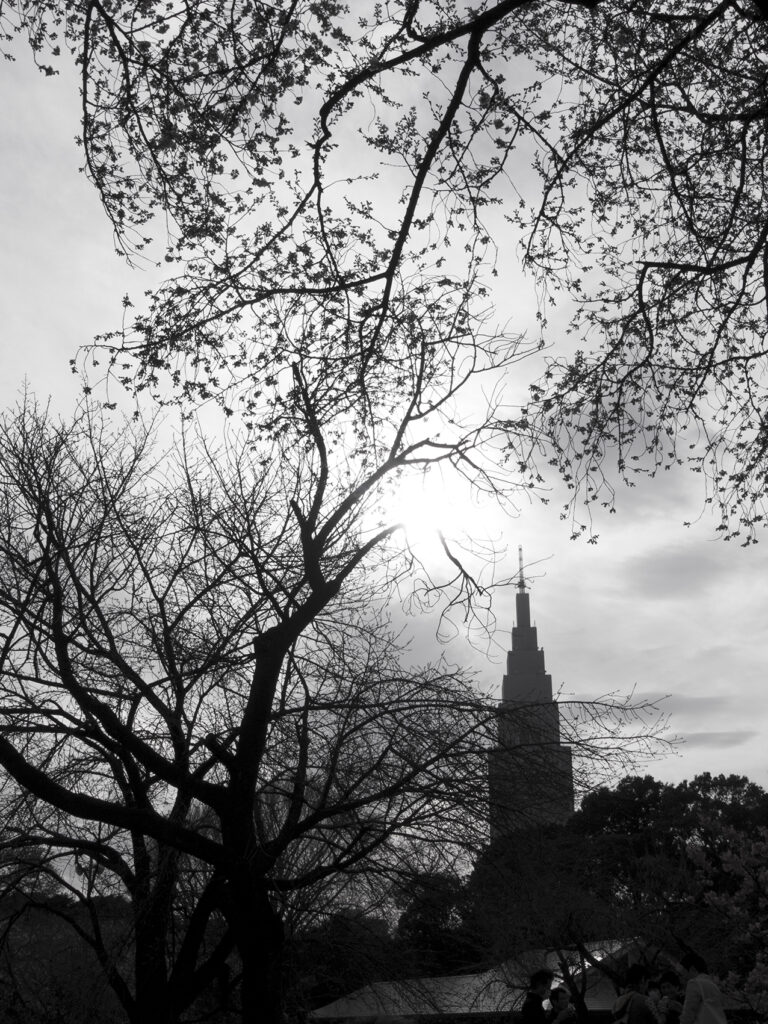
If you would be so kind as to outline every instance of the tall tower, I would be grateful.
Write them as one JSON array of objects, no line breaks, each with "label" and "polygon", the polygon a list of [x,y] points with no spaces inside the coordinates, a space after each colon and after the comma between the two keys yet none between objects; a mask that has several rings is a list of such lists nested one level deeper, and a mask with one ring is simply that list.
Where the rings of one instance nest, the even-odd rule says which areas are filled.
[{"label": "tall tower", "polygon": [[561,743],[558,704],[553,698],[551,677],[545,670],[544,651],[538,647],[536,627],[531,625],[530,598],[524,578],[522,552],[520,548],[520,569],[516,602],[516,623],[512,631],[512,648],[507,655],[507,671],[503,678],[502,697],[499,707],[498,746],[489,752],[489,783],[491,840],[544,824],[564,822],[573,812],[574,797],[571,749]]}]

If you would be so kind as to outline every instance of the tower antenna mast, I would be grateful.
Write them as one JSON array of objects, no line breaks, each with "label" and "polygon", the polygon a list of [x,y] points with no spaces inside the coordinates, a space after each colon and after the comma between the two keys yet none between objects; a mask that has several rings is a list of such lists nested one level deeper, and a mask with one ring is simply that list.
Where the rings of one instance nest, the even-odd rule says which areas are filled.
[{"label": "tower antenna mast", "polygon": [[519,545],[518,549],[519,559],[519,578],[517,586],[521,592],[525,590],[526,586],[524,575],[523,552],[522,545]]}]

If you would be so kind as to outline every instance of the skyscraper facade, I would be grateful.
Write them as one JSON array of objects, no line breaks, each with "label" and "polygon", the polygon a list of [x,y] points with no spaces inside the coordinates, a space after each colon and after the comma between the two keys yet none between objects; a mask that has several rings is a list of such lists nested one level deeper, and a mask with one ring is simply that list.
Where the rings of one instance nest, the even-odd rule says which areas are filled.
[{"label": "skyscraper facade", "polygon": [[561,742],[559,708],[553,697],[551,676],[545,670],[544,651],[538,646],[537,629],[531,624],[530,599],[521,568],[516,603],[516,623],[512,631],[512,648],[507,655],[507,671],[503,678],[502,697],[499,707],[498,746],[489,752],[489,783],[491,840],[550,823],[563,823],[574,811],[572,755],[570,748]]}]

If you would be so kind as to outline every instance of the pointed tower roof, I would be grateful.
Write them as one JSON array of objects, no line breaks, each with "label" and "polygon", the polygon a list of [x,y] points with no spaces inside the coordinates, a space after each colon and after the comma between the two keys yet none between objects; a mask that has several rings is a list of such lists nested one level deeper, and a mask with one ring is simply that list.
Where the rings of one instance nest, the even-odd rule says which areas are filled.
[{"label": "pointed tower roof", "polygon": [[530,597],[525,579],[522,546],[519,546],[519,568],[516,598],[516,621],[512,631],[512,647],[507,656],[507,671],[503,679],[502,701],[535,702],[552,701],[552,677],[546,673],[543,650],[539,650],[536,627],[531,624]]},{"label": "pointed tower roof", "polygon": [[489,789],[491,838],[496,839],[542,824],[565,821],[573,812],[574,798],[571,748],[561,742],[559,709],[553,697],[551,676],[546,672],[543,650],[538,647],[536,627],[531,625],[530,598],[525,580],[522,548],[519,548],[519,572],[516,588],[516,622],[512,630],[512,648],[507,655],[507,669],[502,686],[502,698],[499,710],[499,746],[489,752]]}]

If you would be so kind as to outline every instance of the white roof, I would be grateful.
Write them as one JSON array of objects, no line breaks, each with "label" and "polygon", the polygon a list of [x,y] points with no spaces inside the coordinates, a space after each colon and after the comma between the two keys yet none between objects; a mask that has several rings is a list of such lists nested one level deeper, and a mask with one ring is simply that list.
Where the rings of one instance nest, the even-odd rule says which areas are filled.
[{"label": "white roof", "polygon": [[[508,1012],[521,1003],[527,988],[530,973],[542,967],[546,967],[558,976],[559,964],[556,954],[545,950],[529,950],[515,959],[481,973],[372,983],[312,1012],[309,1017],[320,1020],[327,1018],[387,1018],[389,1024],[393,1024],[393,1018],[407,1018],[414,1015],[486,1013]],[[617,993],[605,977],[592,969],[588,969],[589,976],[587,1002],[591,1009],[611,1008]],[[589,951],[598,960],[616,953],[626,943],[610,940],[592,945]],[[578,967],[579,957],[575,956],[574,967]]]},{"label": "white roof", "polygon": [[477,974],[373,983],[312,1012],[312,1018],[367,1017],[407,1017],[413,1014],[442,1014],[475,1012],[479,1013],[509,1011],[520,998],[520,990],[512,989],[504,978],[500,968]]}]

